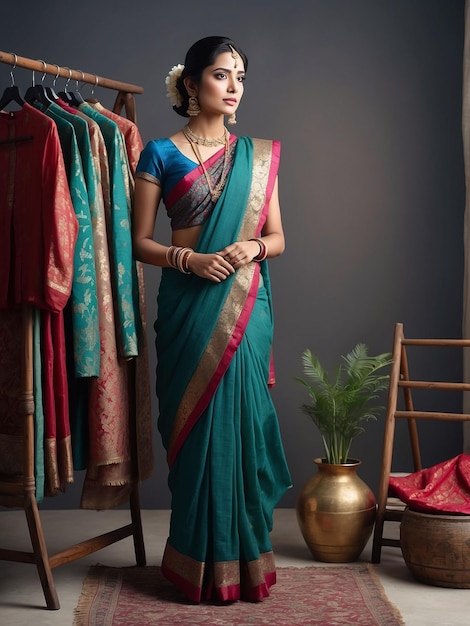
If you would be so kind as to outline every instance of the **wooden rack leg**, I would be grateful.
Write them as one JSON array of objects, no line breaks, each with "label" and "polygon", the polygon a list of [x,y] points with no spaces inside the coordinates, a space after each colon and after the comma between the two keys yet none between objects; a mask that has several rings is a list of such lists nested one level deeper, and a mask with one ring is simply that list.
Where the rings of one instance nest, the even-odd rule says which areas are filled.
[{"label": "wooden rack leg", "polygon": [[133,487],[130,496],[130,509],[133,528],[133,537],[136,560],[136,564],[142,567],[146,565],[146,559],[144,541],[142,527],[140,504],[138,486],[138,482]]},{"label": "wooden rack leg", "polygon": [[24,507],[37,569],[43,590],[47,608],[53,610],[58,610],[60,605],[53,578],[48,556],[40,518],[36,500],[34,495],[30,494],[25,499]]},{"label": "wooden rack leg", "polygon": [[136,399],[137,395],[136,384],[136,361],[132,360],[128,362],[128,384],[129,398],[134,399],[129,405],[130,437],[130,445],[133,463],[133,471],[134,481],[129,496],[129,501],[132,524],[132,531],[136,561],[137,566],[146,566],[146,559],[142,526],[139,494],[138,465],[137,426],[137,410]]},{"label": "wooden rack leg", "polygon": [[23,463],[23,498],[24,508],[32,544],[33,554],[33,561],[36,565],[43,590],[47,607],[56,611],[60,606],[53,579],[35,495],[34,462],[34,426],[33,421],[34,407],[33,384],[33,315],[31,307],[25,305],[22,310],[23,349],[22,362],[22,393],[20,401],[24,412]]}]

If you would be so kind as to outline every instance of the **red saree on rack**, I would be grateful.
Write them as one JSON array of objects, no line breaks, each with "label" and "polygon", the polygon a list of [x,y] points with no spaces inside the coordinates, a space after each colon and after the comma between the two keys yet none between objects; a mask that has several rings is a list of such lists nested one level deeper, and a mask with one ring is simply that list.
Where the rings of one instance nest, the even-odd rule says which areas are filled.
[{"label": "red saree on rack", "polygon": [[[65,168],[56,126],[53,121],[25,102],[21,111],[0,113],[0,309],[11,309],[23,305],[31,305],[41,310],[43,334],[54,328],[54,346],[50,340],[44,350],[44,360],[54,381],[50,389],[55,386],[57,402],[51,399],[51,411],[46,413],[45,434],[46,455],[48,470],[48,490],[54,492],[71,479],[72,472],[70,430],[65,369],[65,350],[63,328],[63,309],[67,303],[72,289],[74,251],[78,228],[67,181]],[[20,317],[16,314],[19,326]]]}]

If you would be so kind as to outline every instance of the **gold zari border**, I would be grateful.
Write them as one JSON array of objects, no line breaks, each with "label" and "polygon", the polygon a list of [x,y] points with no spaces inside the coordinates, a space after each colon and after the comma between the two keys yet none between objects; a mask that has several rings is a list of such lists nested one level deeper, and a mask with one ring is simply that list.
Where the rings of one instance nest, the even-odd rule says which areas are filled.
[{"label": "gold zari border", "polygon": [[[266,574],[276,572],[274,556],[272,551],[260,554],[259,559],[248,562],[242,562],[238,560],[217,562],[208,564],[194,559],[179,552],[167,542],[163,558],[166,567],[183,579],[194,588],[202,589],[203,581],[212,579],[215,587],[219,589],[240,585],[246,588],[254,588],[264,584]],[[208,575],[205,570],[209,567],[213,570]]]},{"label": "gold zari border", "polygon": [[157,178],[150,174],[146,172],[136,172],[135,174],[135,178],[141,178],[157,185],[157,186],[161,186],[161,181]]},{"label": "gold zari border", "polygon": [[[215,373],[223,355],[234,332],[236,325],[245,305],[256,267],[256,263],[249,263],[236,271],[231,290],[223,306],[212,336],[182,398],[175,417],[168,450],[169,457],[174,445],[185,426],[189,417],[195,409],[199,400],[207,388]],[[266,192],[271,165],[273,144],[271,140],[253,139],[253,169],[251,186],[244,217],[239,234],[239,240],[246,240],[255,236],[266,200]]]}]

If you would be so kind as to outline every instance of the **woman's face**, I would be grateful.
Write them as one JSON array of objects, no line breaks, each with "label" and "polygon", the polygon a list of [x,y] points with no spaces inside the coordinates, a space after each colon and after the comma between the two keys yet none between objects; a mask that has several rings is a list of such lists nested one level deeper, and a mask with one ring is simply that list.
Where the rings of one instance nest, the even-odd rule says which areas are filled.
[{"label": "woman's face", "polygon": [[209,115],[218,114],[230,115],[236,111],[242,97],[244,89],[245,70],[243,62],[239,54],[234,59],[231,52],[225,52],[217,56],[214,64],[205,68],[203,72],[197,94],[201,111]]}]

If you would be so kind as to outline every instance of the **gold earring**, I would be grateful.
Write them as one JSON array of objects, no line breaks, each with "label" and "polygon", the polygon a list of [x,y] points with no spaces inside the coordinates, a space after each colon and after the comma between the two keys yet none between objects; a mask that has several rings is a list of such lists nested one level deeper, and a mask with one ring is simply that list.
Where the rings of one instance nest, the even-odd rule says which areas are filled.
[{"label": "gold earring", "polygon": [[200,112],[201,111],[198,100],[196,96],[190,96],[189,98],[189,102],[187,112],[188,116],[192,117],[197,116]]},{"label": "gold earring", "polygon": [[237,122],[236,117],[236,113],[234,112],[228,117],[227,122],[228,125],[235,125]]}]

